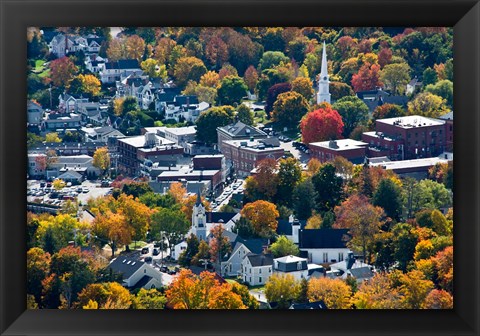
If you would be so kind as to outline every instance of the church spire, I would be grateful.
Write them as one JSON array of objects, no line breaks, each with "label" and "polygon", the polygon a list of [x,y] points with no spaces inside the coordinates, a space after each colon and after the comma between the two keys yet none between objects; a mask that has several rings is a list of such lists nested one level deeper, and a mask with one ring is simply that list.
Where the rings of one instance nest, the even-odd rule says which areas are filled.
[{"label": "church spire", "polygon": [[326,45],[323,41],[322,59],[321,64],[321,71],[319,77],[318,85],[317,100],[317,104],[321,104],[323,102],[331,103],[331,96],[329,92],[329,84],[328,65],[326,51]]},{"label": "church spire", "polygon": [[197,192],[197,197],[195,205],[197,206],[202,204],[201,200],[200,189],[198,189]]}]

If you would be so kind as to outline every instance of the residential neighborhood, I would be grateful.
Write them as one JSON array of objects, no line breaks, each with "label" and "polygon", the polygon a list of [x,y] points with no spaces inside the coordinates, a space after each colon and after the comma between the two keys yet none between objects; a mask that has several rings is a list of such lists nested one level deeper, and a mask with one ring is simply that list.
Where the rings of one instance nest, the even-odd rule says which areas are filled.
[{"label": "residential neighborhood", "polygon": [[333,27],[116,27],[29,27],[27,37],[28,56],[27,99],[27,307],[31,309],[453,309],[453,29],[439,27],[367,28]]}]

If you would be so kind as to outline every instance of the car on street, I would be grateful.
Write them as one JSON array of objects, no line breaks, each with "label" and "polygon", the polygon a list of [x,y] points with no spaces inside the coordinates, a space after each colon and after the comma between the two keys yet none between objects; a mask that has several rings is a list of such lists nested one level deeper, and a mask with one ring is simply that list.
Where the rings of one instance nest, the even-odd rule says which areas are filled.
[{"label": "car on street", "polygon": [[152,254],[155,256],[159,255],[160,252],[159,251],[157,248],[154,248]]},{"label": "car on street", "polygon": [[144,258],[144,261],[148,263],[152,262],[153,258],[152,260],[152,257],[148,256]]},{"label": "car on street", "polygon": [[141,254],[148,254],[149,252],[149,248],[148,247],[144,247],[143,249],[142,247]]}]

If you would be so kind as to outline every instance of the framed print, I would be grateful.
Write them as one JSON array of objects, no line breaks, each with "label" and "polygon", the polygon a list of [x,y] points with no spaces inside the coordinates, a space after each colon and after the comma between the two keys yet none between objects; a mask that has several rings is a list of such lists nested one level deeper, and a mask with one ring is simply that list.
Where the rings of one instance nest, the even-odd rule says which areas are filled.
[{"label": "framed print", "polygon": [[118,335],[248,334],[303,335],[369,335],[374,334],[479,335],[479,328],[479,138],[480,6],[477,1],[227,1],[42,1],[0,1],[1,147],[1,235],[0,318],[2,335]]}]

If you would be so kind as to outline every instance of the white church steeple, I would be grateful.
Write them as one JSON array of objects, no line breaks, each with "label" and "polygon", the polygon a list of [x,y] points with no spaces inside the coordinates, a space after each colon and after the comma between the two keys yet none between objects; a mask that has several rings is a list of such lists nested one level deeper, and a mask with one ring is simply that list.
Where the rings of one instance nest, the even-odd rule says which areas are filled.
[{"label": "white church steeple", "polygon": [[317,104],[324,102],[331,103],[331,95],[329,92],[329,82],[328,67],[325,42],[323,42],[323,46],[321,66],[321,70],[318,83]]},{"label": "white church steeple", "polygon": [[202,203],[200,193],[200,191],[197,191],[197,199],[195,205],[193,206],[192,219],[192,233],[196,235],[199,240],[206,240],[206,215],[205,208]]}]

